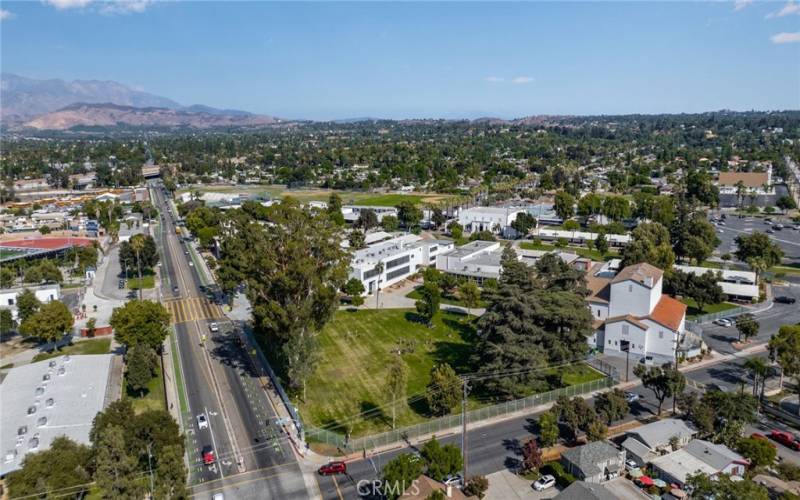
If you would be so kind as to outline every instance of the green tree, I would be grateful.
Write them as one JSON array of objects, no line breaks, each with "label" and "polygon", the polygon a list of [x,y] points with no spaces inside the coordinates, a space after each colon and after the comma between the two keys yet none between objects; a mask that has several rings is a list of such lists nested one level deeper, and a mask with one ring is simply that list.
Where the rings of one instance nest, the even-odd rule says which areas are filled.
[{"label": "green tree", "polygon": [[384,231],[391,232],[397,231],[399,227],[399,221],[397,217],[392,215],[385,215],[381,220],[380,225]]},{"label": "green tree", "polygon": [[143,485],[138,476],[138,461],[128,450],[125,440],[125,432],[122,427],[114,426],[109,426],[99,435],[99,440],[95,445],[96,452],[95,457],[96,469],[95,480],[105,498],[110,498],[130,500],[140,500],[144,494]]},{"label": "green tree", "polygon": [[16,273],[9,267],[0,267],[0,288],[9,288],[13,287],[16,280]]},{"label": "green tree", "polygon": [[752,392],[753,396],[760,396],[759,387],[761,383],[762,391],[766,381],[766,376],[769,370],[768,366],[764,358],[756,357],[752,357],[745,360],[744,368],[747,369],[753,378],[753,390]]},{"label": "green tree", "polygon": [[777,207],[784,211],[792,210],[798,208],[792,197],[788,195],[781,196],[776,202]]},{"label": "green tree", "polygon": [[48,226],[43,226],[45,225],[38,227],[38,231],[43,235],[47,235],[51,233],[51,228]]},{"label": "green tree", "polygon": [[512,221],[511,226],[514,230],[518,232],[523,237],[527,235],[530,231],[532,229],[536,227],[537,221],[535,217],[528,214],[524,212],[518,214],[514,221]]},{"label": "green tree", "polygon": [[47,450],[27,454],[23,460],[19,469],[9,474],[5,480],[10,498],[25,497],[29,496],[39,498],[56,498],[61,490],[69,489],[70,495],[79,498],[88,491],[87,483],[91,483],[92,465],[92,453],[89,447],[79,444],[64,436],[55,437]]},{"label": "green tree", "polygon": [[553,407],[553,411],[557,414],[569,432],[568,439],[573,442],[577,441],[581,430],[587,431],[591,423],[596,420],[596,414],[584,399],[578,396],[571,399],[566,396],[560,396]]},{"label": "green tree", "polygon": [[608,241],[605,234],[602,232],[598,232],[597,236],[594,241],[594,245],[597,250],[601,256],[605,256],[608,251],[609,247]]},{"label": "green tree", "polygon": [[661,415],[664,400],[682,393],[686,383],[684,375],[679,371],[675,369],[673,363],[666,363],[662,366],[649,367],[639,364],[634,369],[634,374],[641,379],[642,385],[651,390],[658,401],[658,416]]},{"label": "green tree", "polygon": [[23,336],[36,338],[44,342],[55,342],[71,331],[75,320],[66,305],[59,301],[55,300],[41,306],[38,311],[21,322],[19,330]]},{"label": "green tree", "polygon": [[379,223],[377,215],[374,210],[370,209],[365,209],[360,212],[359,217],[355,222],[355,226],[365,231],[369,231],[371,229],[377,227]]},{"label": "green tree", "polygon": [[434,320],[440,311],[441,293],[439,287],[432,283],[425,283],[419,290],[421,298],[415,302],[417,312],[426,323],[428,326],[432,326]]},{"label": "green tree", "polygon": [[156,373],[158,361],[156,353],[152,348],[145,344],[135,344],[129,351],[126,356],[126,363],[127,367],[126,374],[126,382],[128,386],[132,391],[142,393],[147,387],[147,385]]},{"label": "green tree", "polygon": [[603,197],[595,193],[587,193],[578,201],[577,214],[583,217],[588,217],[602,213]]},{"label": "green tree", "polygon": [[[768,345],[771,360],[777,363],[781,369],[781,385],[784,376],[795,377],[800,380],[800,326],[796,325],[785,325],[780,328],[777,334],[771,337]],[[800,397],[800,384],[796,384],[798,394]]]},{"label": "green tree", "polygon": [[170,445],[164,447],[156,458],[157,462],[155,477],[155,493],[154,498],[165,499],[184,499],[189,497],[186,485],[186,480],[187,472],[185,463],[183,446],[177,445]]},{"label": "green tree", "polygon": [[608,428],[605,422],[597,419],[590,422],[587,427],[586,431],[586,435],[587,441],[592,442],[604,440],[607,438]]},{"label": "green tree", "polygon": [[713,498],[716,500],[739,500],[743,499],[754,500],[769,500],[768,490],[749,479],[734,482],[728,474],[721,474],[715,475],[713,481],[710,475],[702,473],[698,473],[687,477],[686,484],[692,488],[692,498]]},{"label": "green tree", "polygon": [[560,191],[556,193],[554,200],[554,210],[558,217],[565,221],[573,216],[574,212],[575,199],[572,195],[565,191]]},{"label": "green tree", "polygon": [[358,307],[364,303],[364,297],[361,295],[364,293],[365,289],[362,281],[356,278],[352,278],[344,285],[343,290],[350,298],[352,305]]},{"label": "green tree", "polygon": [[412,485],[414,481],[423,473],[423,462],[413,455],[409,453],[403,453],[390,461],[383,467],[382,474],[384,493],[388,500],[395,500],[402,495],[403,492]]},{"label": "green tree", "polygon": [[447,444],[442,446],[435,437],[421,447],[420,453],[427,466],[427,475],[433,479],[439,481],[443,481],[447,476],[458,473],[462,468],[463,464],[461,450],[457,447],[451,444]]},{"label": "green tree", "polygon": [[431,413],[438,416],[445,415],[451,412],[454,407],[461,402],[462,392],[462,382],[450,365],[445,362],[434,367],[431,372],[430,381],[426,390],[426,396],[429,409]]},{"label": "green tree", "polygon": [[749,338],[758,334],[761,325],[756,321],[752,315],[748,314],[743,314],[738,316],[737,316],[735,321],[736,327],[739,337],[739,341],[747,341]]},{"label": "green tree", "polygon": [[344,217],[342,211],[342,201],[340,196],[336,193],[332,192],[329,197],[327,204],[326,212],[330,218],[335,224],[342,227],[345,223]]},{"label": "green tree", "polygon": [[247,283],[247,296],[251,304],[256,334],[262,336],[277,356],[276,368],[284,374],[291,389],[305,391],[305,382],[315,368],[318,352],[317,334],[332,317],[338,306],[338,292],[347,280],[350,257],[341,247],[340,230],[325,213],[303,208],[292,200],[285,200],[266,209],[263,221],[232,213],[225,225],[226,230],[221,239],[222,258],[218,272],[223,289],[231,292],[243,283]]},{"label": "green tree", "polygon": [[758,232],[754,232],[751,234],[742,234],[736,237],[735,241],[737,248],[735,254],[738,259],[743,262],[747,262],[754,258],[762,258],[768,269],[780,263],[783,256],[783,252],[780,247],[771,240],[768,235]]},{"label": "green tree", "polygon": [[594,407],[599,416],[602,416],[608,424],[622,419],[629,412],[629,405],[622,390],[616,388],[611,391],[602,393],[595,398]]},{"label": "green tree", "polygon": [[17,296],[17,302],[18,318],[20,322],[23,322],[38,311],[41,307],[41,303],[36,296],[34,292],[26,288]]},{"label": "green tree", "polygon": [[396,207],[398,211],[398,219],[401,225],[407,230],[411,230],[413,227],[418,226],[423,214],[421,210],[413,203],[408,201],[404,201],[399,204]]},{"label": "green tree", "polygon": [[114,328],[116,340],[128,348],[141,344],[148,346],[156,352],[160,352],[161,346],[166,338],[170,321],[170,315],[163,305],[157,302],[146,300],[133,300],[128,302],[122,307],[115,308],[110,319],[110,325]]},{"label": "green tree", "polygon": [[776,458],[776,448],[769,442],[763,439],[750,437],[739,440],[737,451],[750,461],[752,467],[763,467],[772,465]]},{"label": "green tree", "polygon": [[137,266],[137,271],[140,266],[142,271],[152,271],[159,262],[159,253],[152,235],[138,234],[133,236],[127,241],[123,241],[120,245],[119,255],[120,261],[124,262],[126,267],[130,267]]},{"label": "green tree", "polygon": [[458,240],[463,237],[463,227],[457,222],[452,222],[448,227],[450,234],[454,239]]},{"label": "green tree", "polygon": [[386,385],[387,391],[391,398],[392,410],[392,429],[395,429],[396,417],[396,409],[398,402],[405,404],[406,389],[408,374],[408,369],[406,364],[399,353],[392,357],[386,379]]},{"label": "green tree", "polygon": [[471,316],[471,309],[476,308],[480,304],[481,292],[475,282],[471,281],[466,281],[460,285],[458,289],[459,297],[467,309],[468,316]]},{"label": "green tree", "polygon": [[559,436],[558,417],[553,411],[546,411],[538,418],[539,436],[542,446],[549,447],[555,444]]},{"label": "green tree", "polygon": [[4,335],[15,330],[17,328],[17,324],[13,317],[11,310],[7,309],[0,309],[0,334]]},{"label": "green tree", "polygon": [[688,288],[684,293],[696,302],[698,308],[702,313],[704,310],[704,306],[708,304],[716,304],[722,302],[725,297],[721,287],[718,282],[718,277],[714,272],[709,271],[701,275],[689,275],[688,280]]},{"label": "green tree", "polygon": [[667,270],[671,268],[675,260],[675,256],[671,244],[668,230],[659,223],[643,223],[636,227],[632,233],[632,239],[622,252],[622,266],[624,267],[642,262],[646,262],[663,270]]},{"label": "green tree", "polygon": [[366,248],[366,237],[363,231],[358,230],[354,230],[350,232],[348,240],[351,249],[358,250]]},{"label": "green tree", "polygon": [[30,283],[59,283],[63,281],[63,276],[57,265],[52,260],[43,260],[37,264],[32,265],[26,269],[24,276],[24,281]]},{"label": "green tree", "polygon": [[603,206],[602,211],[605,216],[614,221],[619,221],[630,216],[631,212],[631,208],[628,199],[623,196],[606,196],[603,200]]}]

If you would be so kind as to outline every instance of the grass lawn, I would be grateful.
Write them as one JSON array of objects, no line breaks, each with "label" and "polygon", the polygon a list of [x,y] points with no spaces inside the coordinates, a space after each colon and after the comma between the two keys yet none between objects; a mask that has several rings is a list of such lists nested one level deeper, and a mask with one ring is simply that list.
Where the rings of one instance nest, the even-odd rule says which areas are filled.
[{"label": "grass lawn", "polygon": [[692,319],[698,316],[708,314],[716,313],[740,307],[731,303],[725,302],[714,304],[705,305],[703,311],[699,310],[695,301],[690,298],[683,298],[681,301],[688,306],[687,313],[687,319]]},{"label": "grass lawn", "polygon": [[69,346],[65,346],[60,351],[56,350],[49,352],[38,353],[33,359],[34,362],[44,360],[63,355],[76,355],[99,354],[105,354],[109,353],[111,340],[109,337],[104,339],[98,339],[79,341]]},{"label": "grass lawn", "polygon": [[554,245],[529,241],[520,242],[520,248],[528,250],[540,250],[545,251],[564,250],[562,251],[573,253],[585,258],[588,258],[594,261],[599,261],[610,260],[618,256],[617,252],[614,250],[610,250],[605,255],[601,255],[599,251],[593,249],[591,250],[585,247],[579,247],[569,246],[561,248],[557,247]]},{"label": "grass lawn", "polygon": [[[444,304],[455,305],[459,306],[466,307],[460,299],[452,297],[444,297],[444,295],[441,299],[441,303]],[[422,287],[417,287],[405,296],[410,299],[417,300],[421,299],[422,297],[419,291]],[[487,305],[486,301],[481,300],[476,308],[485,308]]]},{"label": "grass lawn", "polygon": [[[474,370],[469,361],[476,340],[474,327],[466,321],[466,315],[444,312],[436,319],[433,329],[415,321],[418,316],[410,309],[386,309],[378,310],[337,311],[335,318],[324,328],[319,337],[321,358],[314,373],[308,381],[305,401],[296,400],[301,414],[309,424],[343,434],[345,429],[341,422],[352,421],[351,435],[355,437],[391,430],[392,409],[385,385],[390,359],[399,346],[404,350],[403,359],[409,369],[405,403],[397,405],[397,426],[401,427],[423,422],[430,417],[426,403],[422,397],[430,378],[430,371],[436,363],[447,362],[458,372],[469,372]],[[550,378],[564,385],[571,385],[601,378],[605,376],[583,364],[563,369],[553,369]],[[494,403],[476,392],[467,405],[470,409]]]},{"label": "grass lawn", "polygon": [[344,204],[355,204],[381,206],[394,206],[403,201],[410,201],[416,204],[420,203],[440,201],[453,195],[435,193],[415,194],[389,193],[385,194],[354,191],[347,191],[309,188],[287,190],[285,186],[277,185],[249,185],[247,186],[198,186],[191,189],[180,189],[178,193],[188,192],[198,190],[202,192],[225,192],[248,193],[273,197],[285,197],[290,196],[302,202],[315,201],[327,201],[331,193],[335,192],[339,194]]},{"label": "grass lawn", "polygon": [[[429,381],[430,372],[435,363],[447,362],[458,371],[466,371],[475,333],[472,326],[465,324],[465,315],[442,312],[431,329],[415,320],[417,315],[409,309],[385,309],[379,310],[338,311],[334,319],[323,330],[320,336],[321,358],[316,371],[307,384],[306,401],[299,404],[301,414],[312,424],[318,426],[338,426],[342,420],[365,411],[371,413],[355,422],[352,435],[362,435],[389,430],[391,425],[391,407],[387,405],[390,397],[385,390],[385,382],[389,361],[401,341],[406,343],[404,359],[408,368],[407,395],[423,394]],[[421,400],[411,405],[397,404],[397,426],[404,426],[424,421],[427,408]]]},{"label": "grass lawn", "polygon": [[166,398],[161,363],[159,362],[156,376],[148,383],[147,387],[141,395],[139,392],[133,392],[128,388],[126,383],[125,389],[126,391],[126,397],[131,398],[134,410],[137,414],[149,410],[166,409]]},{"label": "grass lawn", "polygon": [[128,279],[128,288],[131,290],[137,290],[140,288],[146,289],[150,289],[154,288],[155,284],[155,275],[144,275],[141,279],[141,283],[138,277]]}]

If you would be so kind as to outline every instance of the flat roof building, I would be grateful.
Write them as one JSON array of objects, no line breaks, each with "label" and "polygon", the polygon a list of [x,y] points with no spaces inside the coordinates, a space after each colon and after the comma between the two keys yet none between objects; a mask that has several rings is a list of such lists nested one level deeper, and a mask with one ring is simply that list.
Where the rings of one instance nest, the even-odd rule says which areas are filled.
[{"label": "flat roof building", "polygon": [[89,435],[94,418],[107,404],[106,393],[113,354],[93,355],[62,356],[13,368],[8,373],[0,386],[0,450],[2,454],[0,465],[0,478],[19,468],[26,454],[47,449],[56,437],[65,436],[79,443],[90,445]]}]

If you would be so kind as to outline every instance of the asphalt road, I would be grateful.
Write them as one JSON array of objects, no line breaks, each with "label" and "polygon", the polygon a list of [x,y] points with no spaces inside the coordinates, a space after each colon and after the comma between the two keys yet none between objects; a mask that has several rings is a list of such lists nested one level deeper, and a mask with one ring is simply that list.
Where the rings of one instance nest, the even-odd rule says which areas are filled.
[{"label": "asphalt road", "polygon": [[[741,234],[750,234],[754,232],[764,232],[771,227],[772,223],[765,223],[764,218],[752,217],[739,218],[731,214],[727,214],[725,225],[717,225],[717,235],[721,242],[717,249],[720,254],[731,253],[735,251],[734,239]],[[794,262],[800,261],[800,230],[791,229],[792,224],[788,219],[775,215],[771,218],[776,222],[781,222],[786,228],[768,235],[784,252],[786,261]]]},{"label": "asphalt road", "polygon": [[[175,324],[177,343],[189,411],[183,415],[192,490],[196,498],[211,498],[214,493],[222,492],[226,499],[243,498],[308,498],[300,469],[287,441],[275,423],[275,414],[268,399],[264,393],[247,354],[237,341],[237,326],[223,317],[213,319],[220,327],[220,331],[212,334],[208,328],[212,320],[206,313],[217,309],[198,306],[204,299],[199,277],[176,234],[163,192],[156,186],[156,203],[164,218],[160,226],[160,240],[163,244],[162,281],[162,298],[173,308],[180,304],[187,313],[186,320]],[[217,463],[209,467],[202,463],[201,450],[210,444],[217,454]],[[196,417],[205,413],[209,426],[200,430]]]},{"label": "asphalt road", "polygon": [[[754,315],[760,326],[759,333],[750,339],[752,343],[766,343],[783,325],[800,323],[800,285],[795,284],[786,284],[772,287],[774,296],[790,296],[799,300],[794,304],[788,304],[776,303],[769,309]],[[702,336],[704,341],[714,350],[723,354],[728,354],[736,352],[731,343],[739,338],[735,325],[730,327],[724,327],[710,323],[705,323],[701,325],[703,331]]]}]

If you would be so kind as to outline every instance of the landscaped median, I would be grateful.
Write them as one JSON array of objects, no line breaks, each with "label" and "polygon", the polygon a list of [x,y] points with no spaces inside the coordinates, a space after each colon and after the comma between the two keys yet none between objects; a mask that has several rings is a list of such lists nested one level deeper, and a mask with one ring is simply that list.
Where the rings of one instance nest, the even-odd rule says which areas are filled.
[{"label": "landscaped median", "polygon": [[[308,381],[305,401],[297,400],[297,405],[306,427],[306,438],[318,452],[335,454],[337,446],[344,449],[345,435],[350,434],[349,449],[373,439],[375,446],[387,445],[389,440],[400,441],[401,428],[409,435],[421,435],[427,428],[432,432],[459,424],[460,405],[455,406],[451,415],[441,418],[432,415],[426,400],[426,392],[434,365],[448,363],[458,373],[474,372],[471,359],[477,339],[472,317],[445,311],[435,319],[432,328],[420,322],[415,311],[408,309],[378,310],[338,311],[333,319],[320,334],[320,358],[315,371]],[[478,421],[555,400],[560,394],[575,395],[610,386],[605,375],[582,363],[565,367],[545,370],[543,376],[557,392],[535,395],[533,389],[527,399],[501,403],[482,397],[477,389],[468,398],[469,421]],[[392,359],[399,350],[407,369],[406,395],[398,399],[395,410],[397,431],[392,432],[392,398],[387,389],[387,378]]]}]

